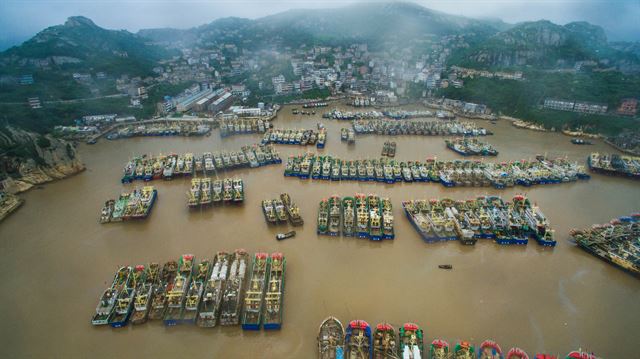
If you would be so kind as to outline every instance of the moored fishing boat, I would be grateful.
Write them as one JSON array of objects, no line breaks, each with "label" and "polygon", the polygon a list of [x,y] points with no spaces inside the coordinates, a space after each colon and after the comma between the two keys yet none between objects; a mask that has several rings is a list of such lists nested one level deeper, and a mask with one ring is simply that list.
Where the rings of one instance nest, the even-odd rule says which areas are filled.
[{"label": "moored fishing boat", "polygon": [[218,179],[213,182],[212,187],[212,200],[213,204],[220,204],[222,203],[223,191],[223,181]]},{"label": "moored fishing boat", "polygon": [[233,202],[236,203],[241,203],[243,202],[245,198],[244,185],[243,180],[239,178],[235,178],[234,180],[233,178]]},{"label": "moored fishing boat", "polygon": [[399,345],[398,350],[403,359],[419,359],[423,357],[424,348],[423,343],[423,331],[416,323],[405,323],[399,330]]},{"label": "moored fishing boat", "polygon": [[382,198],[381,202],[382,212],[382,224],[383,222],[382,231],[382,235],[383,239],[395,239],[394,224],[394,218],[393,213],[392,204],[389,198]]},{"label": "moored fishing boat", "polygon": [[241,301],[244,295],[244,284],[247,272],[247,265],[248,255],[246,251],[242,249],[237,249],[234,253],[229,272],[229,278],[224,285],[224,290],[220,307],[220,324],[225,326],[234,325],[238,325],[240,321],[240,313],[242,306]]},{"label": "moored fishing boat", "polygon": [[367,198],[364,194],[359,193],[355,195],[356,209],[356,224],[357,236],[360,238],[368,238],[369,234],[369,208]]},{"label": "moored fishing boat", "polygon": [[111,199],[110,199],[105,202],[105,204],[101,211],[100,219],[100,223],[107,223],[111,222],[113,211],[114,213],[115,200]]},{"label": "moored fishing boat", "polygon": [[160,284],[159,281],[160,269],[158,263],[151,263],[144,268],[145,273],[144,277],[144,281],[140,281],[140,283],[136,288],[133,312],[129,321],[133,324],[141,324],[146,322],[150,311],[154,290],[156,286]]},{"label": "moored fishing boat", "polygon": [[324,319],[319,328],[317,337],[318,347],[318,355],[319,359],[342,359],[344,352],[344,342],[345,332],[342,324],[336,317],[329,317]]},{"label": "moored fishing boat", "polygon": [[271,200],[263,200],[262,203],[262,208],[265,219],[268,224],[276,224],[277,222],[277,218],[274,206],[273,205],[273,201]]},{"label": "moored fishing boat", "polygon": [[285,279],[286,260],[282,253],[277,252],[271,254],[270,266],[264,303],[263,324],[265,330],[274,329],[281,329],[283,315]]},{"label": "moored fishing boat", "polygon": [[267,275],[269,270],[270,258],[266,253],[256,253],[253,260],[251,274],[247,290],[245,294],[242,319],[242,330],[259,330],[262,322],[262,311]]},{"label": "moored fishing boat", "polygon": [[211,185],[211,179],[207,177],[203,178],[202,177],[201,184],[200,195],[199,204],[202,206],[207,206],[211,205],[212,201],[212,195],[211,197],[212,192]]},{"label": "moored fishing boat", "polygon": [[196,320],[196,324],[201,327],[214,327],[217,323],[217,322],[224,286],[228,275],[230,256],[227,252],[219,251],[214,259],[214,263],[211,274],[206,282],[200,306],[198,315]]},{"label": "moored fishing boat", "polygon": [[225,178],[223,181],[223,190],[222,194],[223,202],[225,203],[229,203],[233,201],[234,197],[233,182],[231,178]]},{"label": "moored fishing boat", "polygon": [[450,348],[448,343],[444,340],[440,339],[435,339],[430,346],[430,359],[450,359],[449,352]]},{"label": "moored fishing boat", "polygon": [[478,359],[503,359],[502,349],[500,347],[497,343],[491,340],[486,340],[480,344],[479,348]]},{"label": "moored fishing boat", "polygon": [[356,225],[355,208],[355,201],[353,197],[344,197],[342,201],[343,215],[342,221],[343,225],[343,229],[342,232],[344,236],[354,236],[356,230],[355,223]]},{"label": "moored fishing boat", "polygon": [[211,262],[205,259],[199,263],[197,269],[195,277],[192,282],[187,293],[185,301],[185,306],[182,317],[182,322],[194,324],[196,320],[205,285],[211,271]]},{"label": "moored fishing boat", "polygon": [[368,238],[372,240],[380,240],[383,238],[382,219],[381,205],[380,200],[378,196],[374,194],[370,194],[367,198],[368,205],[369,211],[369,229]]},{"label": "moored fishing boat", "polygon": [[475,359],[476,355],[474,346],[470,343],[466,341],[457,342],[454,348],[453,359]]},{"label": "moored fishing boat", "polygon": [[127,267],[120,267],[115,275],[111,285],[103,292],[96,308],[96,312],[92,319],[92,325],[104,325],[108,324],[116,306],[116,302],[120,292],[125,289],[128,284],[131,271],[131,267],[125,266]]},{"label": "moored fishing boat", "polygon": [[194,256],[190,254],[185,254],[181,256],[178,266],[178,273],[171,288],[167,290],[167,309],[163,319],[165,325],[170,326],[177,325],[181,318],[184,308],[185,300],[188,289],[191,282],[194,264]]},{"label": "moored fishing boat", "polygon": [[323,199],[320,203],[318,212],[317,231],[318,234],[328,234],[329,212],[329,203],[327,199]]},{"label": "moored fishing boat", "polygon": [[329,204],[329,215],[328,234],[332,236],[340,236],[342,211],[341,204],[341,198],[336,195],[330,197],[328,204]]},{"label": "moored fishing boat", "polygon": [[115,305],[114,311],[109,321],[110,326],[114,328],[122,327],[127,325],[130,316],[133,308],[133,304],[136,288],[139,283],[144,283],[145,277],[144,266],[136,266],[131,270],[129,278],[125,284],[119,290]]},{"label": "moored fishing boat", "polygon": [[149,313],[148,318],[152,320],[156,320],[163,319],[167,305],[167,293],[173,286],[177,274],[178,264],[176,261],[170,261],[164,264],[160,277],[160,284],[153,289],[153,296],[151,304],[151,309]]},{"label": "moored fishing boat", "polygon": [[373,359],[396,359],[398,350],[397,346],[395,329],[389,323],[380,323],[375,327],[373,338]]},{"label": "moored fishing boat", "polygon": [[273,205],[275,212],[277,220],[277,222],[282,223],[283,223],[287,222],[288,216],[287,218],[287,213],[284,205],[281,199],[278,198],[273,200]]},{"label": "moored fishing boat", "polygon": [[279,196],[286,209],[289,220],[293,226],[301,226],[304,222],[301,216],[299,207],[292,201],[288,193],[283,193]]},{"label": "moored fishing boat", "polygon": [[372,359],[373,348],[371,328],[367,322],[363,320],[352,320],[348,325],[346,329],[345,342],[345,357],[351,359]]}]

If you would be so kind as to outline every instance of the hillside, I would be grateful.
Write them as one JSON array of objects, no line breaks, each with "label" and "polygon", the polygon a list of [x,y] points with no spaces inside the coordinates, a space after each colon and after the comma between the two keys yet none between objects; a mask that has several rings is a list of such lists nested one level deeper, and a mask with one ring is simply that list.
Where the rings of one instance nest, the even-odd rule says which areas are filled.
[{"label": "hillside", "polygon": [[84,17],[70,17],[64,24],[47,28],[19,46],[13,47],[0,54],[0,74],[22,73],[29,70],[48,68],[60,70],[93,71],[102,71],[114,74],[146,75],[150,73],[154,62],[162,58],[170,56],[172,53],[160,47],[150,44],[143,38],[124,30],[120,31],[103,29]]},{"label": "hillside", "polygon": [[543,68],[573,67],[577,61],[593,61],[604,67],[615,66],[624,71],[640,71],[640,60],[637,55],[616,49],[609,44],[603,28],[584,22],[574,22],[561,26],[545,20],[537,21],[518,24],[512,28],[489,37],[483,41],[465,49],[459,49],[454,52],[451,62],[465,66],[492,68],[514,68],[528,66]]}]

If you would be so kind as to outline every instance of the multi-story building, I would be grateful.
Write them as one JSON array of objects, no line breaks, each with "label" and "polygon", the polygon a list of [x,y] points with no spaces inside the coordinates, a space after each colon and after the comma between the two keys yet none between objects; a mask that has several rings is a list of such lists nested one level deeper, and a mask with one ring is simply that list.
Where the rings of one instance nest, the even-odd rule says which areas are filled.
[{"label": "multi-story building", "polygon": [[621,101],[621,103],[616,112],[621,115],[631,116],[635,116],[637,112],[638,104],[638,99],[632,98],[626,98]]}]

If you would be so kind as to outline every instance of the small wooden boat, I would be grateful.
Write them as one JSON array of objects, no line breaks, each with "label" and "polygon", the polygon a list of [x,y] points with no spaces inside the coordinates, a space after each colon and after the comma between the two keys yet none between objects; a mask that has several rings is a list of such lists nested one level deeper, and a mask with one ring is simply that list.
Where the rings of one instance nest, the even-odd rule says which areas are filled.
[{"label": "small wooden boat", "polygon": [[372,338],[371,329],[368,323],[363,320],[352,320],[347,327],[345,339],[346,358],[353,359],[368,359],[372,358]]},{"label": "small wooden boat", "polygon": [[395,329],[389,323],[381,323],[376,326],[373,339],[373,359],[396,359],[398,350],[397,346]]},{"label": "small wooden boat", "polygon": [[578,349],[567,354],[566,359],[599,359],[597,356],[592,353],[588,353],[583,351],[582,349]]},{"label": "small wooden boat", "polygon": [[290,238],[295,236],[296,235],[296,231],[288,231],[290,232],[283,233],[279,233],[276,235],[276,239],[278,240],[282,240]]},{"label": "small wooden boat", "polygon": [[319,359],[343,359],[345,330],[342,324],[336,317],[327,317],[321,324],[318,331],[317,342],[318,340],[318,355]]},{"label": "small wooden boat", "polygon": [[442,264],[437,266],[441,269],[448,269],[448,270],[453,268],[453,266],[449,264]]}]

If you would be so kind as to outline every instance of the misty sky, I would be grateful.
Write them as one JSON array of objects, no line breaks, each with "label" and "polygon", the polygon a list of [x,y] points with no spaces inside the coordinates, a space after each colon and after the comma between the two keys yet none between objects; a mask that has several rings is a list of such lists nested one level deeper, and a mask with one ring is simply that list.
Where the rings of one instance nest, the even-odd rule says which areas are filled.
[{"label": "misty sky", "polygon": [[[322,0],[318,1],[303,0],[295,1],[241,0],[129,0],[0,0],[0,50],[20,43],[46,27],[63,23],[68,16],[82,15],[90,18],[100,26],[112,29],[125,29],[135,32],[142,28],[166,27],[187,28],[207,23],[217,18],[229,16],[256,18],[294,8],[315,8],[338,7],[355,1]],[[621,40],[640,41],[640,0],[614,0],[610,1],[588,0],[479,0],[450,0],[426,1],[416,0],[415,2],[427,7],[449,13],[471,17],[496,17],[511,23],[532,20],[546,19],[561,24],[577,20],[585,20],[604,27],[610,40]]]}]

